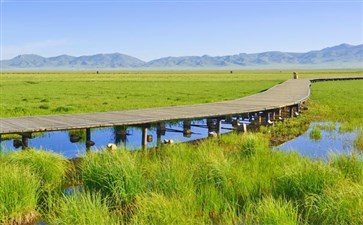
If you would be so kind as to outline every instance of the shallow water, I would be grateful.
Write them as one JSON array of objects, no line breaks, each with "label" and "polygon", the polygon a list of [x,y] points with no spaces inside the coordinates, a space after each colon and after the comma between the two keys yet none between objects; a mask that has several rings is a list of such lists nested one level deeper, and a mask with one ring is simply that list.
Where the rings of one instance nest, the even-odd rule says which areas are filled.
[{"label": "shallow water", "polygon": [[[52,151],[63,155],[68,158],[74,158],[78,156],[86,154],[86,149],[84,141],[73,143],[70,140],[70,131],[55,131],[53,132],[47,132],[28,140],[28,145],[30,148],[41,149],[48,151]],[[117,140],[115,133],[115,128],[110,127],[108,128],[99,128],[91,129],[91,140],[95,142],[95,145],[90,148],[91,151],[96,151],[106,147],[108,143],[115,143],[120,146],[125,147],[128,149],[141,149],[141,140],[142,130],[137,127],[127,127],[127,133],[126,140],[124,141]],[[168,139],[172,139],[177,142],[184,142],[191,141],[208,137],[208,129],[204,127],[191,126],[192,135],[189,137],[183,137],[183,123],[181,122],[170,124],[166,124],[166,134],[161,136],[161,140]],[[20,151],[21,148],[16,149],[13,145],[13,140],[3,140],[1,143],[1,149],[7,151]],[[156,128],[150,128],[148,131],[148,135],[152,135],[153,140],[147,144],[147,147],[153,147],[157,146]],[[231,132],[232,125],[227,123],[222,123],[221,134]],[[194,125],[206,125],[206,119],[191,122]],[[244,121],[244,123],[249,123],[249,121]]]},{"label": "shallow water", "polygon": [[312,139],[310,136],[310,132],[317,126],[322,126],[322,127],[331,125],[331,123],[325,122],[315,122],[311,123],[309,129],[303,134],[281,145],[274,148],[286,151],[297,151],[301,154],[308,157],[313,158],[318,158],[327,159],[329,155],[333,153],[338,154],[350,154],[354,149],[354,141],[358,134],[357,130],[350,132],[345,132],[343,133],[339,131],[340,125],[339,123],[334,123],[332,129],[327,130],[321,129],[321,139]]}]

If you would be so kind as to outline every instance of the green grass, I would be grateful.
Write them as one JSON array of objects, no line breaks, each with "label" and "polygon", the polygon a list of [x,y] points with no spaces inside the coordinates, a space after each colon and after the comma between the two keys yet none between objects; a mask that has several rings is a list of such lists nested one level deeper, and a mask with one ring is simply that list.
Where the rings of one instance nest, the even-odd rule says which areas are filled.
[{"label": "green grass", "polygon": [[48,217],[49,224],[55,224],[72,225],[76,224],[83,225],[97,224],[102,225],[114,225],[119,224],[116,217],[110,213],[108,208],[106,204],[100,194],[95,193],[81,192],[77,192],[72,195],[61,198],[58,203],[54,213]]},{"label": "green grass", "polygon": [[[291,138],[307,129],[311,121],[342,122],[344,130],[362,127],[362,81],[313,83],[311,100],[309,104],[310,110],[303,112],[302,116],[261,129],[262,134],[225,135],[217,139],[209,139],[199,144],[181,144],[143,151],[127,151],[123,149],[88,154],[80,159],[79,176],[72,176],[76,184],[81,185],[83,193],[76,192],[74,196],[63,196],[61,188],[67,180],[66,175],[72,164],[65,163],[64,158],[51,153],[31,150],[0,155],[0,203],[5,202],[8,206],[1,208],[0,221],[29,220],[38,212],[52,224],[244,224],[363,224],[363,168],[363,158],[357,154],[346,156],[332,156],[325,162],[309,159],[292,152],[271,151],[268,140],[275,137]],[[88,72],[76,73],[3,74],[0,84],[4,91],[1,98],[1,117],[46,114],[103,111],[169,105],[199,103],[237,98],[266,88],[291,77],[291,71],[237,71],[231,74],[225,71],[204,72],[139,72],[92,74]],[[300,71],[300,77],[347,76],[360,75],[361,71]],[[44,204],[49,206],[49,210],[40,210]],[[318,129],[332,129],[332,124]],[[44,189],[49,193],[40,198]],[[22,90],[14,93],[15,86]],[[76,131],[71,134],[84,136]]]},{"label": "green grass", "polygon": [[265,224],[274,225],[278,225],[282,224],[287,225],[294,225],[299,224],[299,219],[300,221],[299,215],[297,210],[292,203],[281,199],[275,199],[271,197],[266,197],[262,199],[262,200],[255,204],[250,206],[245,216],[244,222],[247,224],[259,224],[263,225]]},{"label": "green grass", "polygon": [[41,181],[41,187],[42,191],[46,192],[50,192],[61,189],[66,179],[66,175],[69,168],[67,160],[61,155],[54,153],[41,150],[36,150],[30,149],[25,151],[19,151],[13,152],[4,156],[4,159],[9,163],[16,165],[22,166],[26,166],[32,170],[33,172],[37,174]]},{"label": "green grass", "polygon": [[322,137],[321,129],[317,126],[314,126],[312,130],[311,130],[309,134],[310,138],[311,139],[316,140],[320,140]]},{"label": "green grass", "polygon": [[101,153],[93,153],[84,158],[82,165],[82,178],[85,189],[94,192],[94,191],[99,192],[105,197],[109,197],[113,204],[123,205],[124,204],[129,204],[136,198],[134,197],[143,191],[144,185],[139,169],[136,164],[135,160],[135,156],[126,151],[114,152],[108,152]]},{"label": "green grass", "polygon": [[342,154],[336,155],[331,155],[330,158],[330,162],[331,166],[339,170],[340,170],[344,177],[356,182],[363,184],[363,157],[355,152],[354,152],[350,155],[346,155]]},{"label": "green grass", "polygon": [[311,121],[334,122],[339,122],[343,123],[342,130],[351,130],[358,127],[358,128],[363,126],[363,118],[362,114],[363,110],[363,106],[362,102],[363,96],[363,80],[353,80],[355,81],[327,82],[316,83],[312,85],[311,96],[309,103],[311,110],[307,110],[307,116]]},{"label": "green grass", "polygon": [[333,187],[326,189],[322,195],[313,195],[309,196],[306,200],[307,216],[306,220],[310,224],[320,224],[324,225],[337,224],[342,224],[346,225],[351,224],[363,224],[363,186],[360,184],[349,182],[339,182]]},{"label": "green grass", "polygon": [[[138,71],[122,72],[112,72],[97,74],[93,72],[78,72],[10,73],[2,73],[0,81],[1,97],[0,117],[7,117],[75,113],[135,109],[150,107],[181,105],[212,102],[228,100],[246,96],[269,88],[276,84],[292,77],[292,71],[236,71],[232,74],[227,71],[158,71],[142,72]],[[299,71],[300,77],[353,76],[362,75],[362,71]]]},{"label": "green grass", "polygon": [[39,194],[39,188],[40,184],[39,179],[29,168],[15,164],[6,163],[3,160],[1,155],[0,157],[0,224],[25,224],[33,222],[38,215],[37,209],[37,205]]}]

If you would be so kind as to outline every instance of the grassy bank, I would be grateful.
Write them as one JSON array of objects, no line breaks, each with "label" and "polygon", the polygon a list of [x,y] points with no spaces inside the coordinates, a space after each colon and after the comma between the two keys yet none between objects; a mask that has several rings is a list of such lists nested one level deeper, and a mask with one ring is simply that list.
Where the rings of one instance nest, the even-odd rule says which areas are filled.
[{"label": "grassy bank", "polygon": [[[64,195],[58,188],[45,198],[39,199],[37,189],[44,190],[44,175],[47,171],[36,169],[20,157],[12,154],[24,154],[31,158],[37,158],[36,153],[10,153],[1,158],[3,162],[9,162],[10,157],[13,164],[27,167],[27,172],[23,176],[31,176],[35,186],[28,195],[34,196],[36,204],[32,203],[31,210],[20,208],[23,216],[33,211],[39,213],[42,218],[52,224],[61,221],[65,224],[87,224],[91,223],[106,224],[270,224],[342,224],[361,224],[363,220],[363,158],[357,155],[345,156],[335,156],[326,162],[305,158],[296,153],[289,153],[271,150],[265,136],[260,134],[247,134],[243,135],[232,134],[216,139],[209,139],[198,145],[181,144],[173,146],[165,146],[159,150],[137,151],[132,152],[123,150],[96,152],[83,157],[79,166],[80,172],[77,183],[82,185],[81,191],[70,195]],[[40,210],[42,205],[49,200],[53,202],[47,210]],[[3,192],[1,197],[8,196],[10,188]],[[10,173],[2,173],[2,177],[12,177]],[[9,218],[6,210],[1,218]],[[48,158],[57,157],[50,152]]]},{"label": "grassy bank", "polygon": [[[6,117],[74,113],[134,109],[150,107],[169,106],[213,102],[233,99],[246,96],[269,88],[276,84],[292,77],[292,71],[233,71],[233,74],[228,71],[159,71],[141,72],[137,71],[123,72],[102,72],[98,75],[94,71],[90,72],[26,73],[2,73],[0,81],[1,95],[0,117]],[[363,71],[303,71],[299,72],[300,77],[354,76],[363,75]]]}]

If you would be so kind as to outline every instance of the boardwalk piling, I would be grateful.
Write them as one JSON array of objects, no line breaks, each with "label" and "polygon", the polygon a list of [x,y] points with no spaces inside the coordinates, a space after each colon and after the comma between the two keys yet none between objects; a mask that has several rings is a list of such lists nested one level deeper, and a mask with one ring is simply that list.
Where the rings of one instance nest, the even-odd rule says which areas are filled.
[{"label": "boardwalk piling", "polygon": [[28,140],[30,137],[28,133],[25,133],[21,135],[22,137],[22,150],[24,150],[28,148]]},{"label": "boardwalk piling", "polygon": [[86,146],[86,151],[90,151],[90,147],[94,145],[96,143],[92,141],[91,138],[91,130],[90,128],[86,128],[86,144],[85,142]]},{"label": "boardwalk piling", "polygon": [[147,147],[147,134],[148,130],[146,126],[143,126],[142,129],[142,136],[141,143],[142,149],[146,149]]},{"label": "boardwalk piling", "polygon": [[221,119],[217,119],[216,128],[216,133],[219,135],[221,135],[221,122],[222,120]]},{"label": "boardwalk piling", "polygon": [[24,133],[19,134],[21,135],[21,141],[19,140],[13,142],[14,147],[18,148],[19,147],[21,146],[22,148],[22,150],[24,150],[28,148],[28,141],[29,137],[31,140],[32,136],[32,133],[28,132]]},{"label": "boardwalk piling", "polygon": [[294,115],[294,106],[290,106],[289,109],[289,116],[291,119]]},{"label": "boardwalk piling", "polygon": [[244,123],[240,124],[237,128],[237,131],[240,132],[246,133],[247,131],[247,127],[246,123]]},{"label": "boardwalk piling", "polygon": [[127,131],[125,127],[115,126],[115,141],[116,145],[120,145],[122,141],[126,146]]},{"label": "boardwalk piling", "polygon": [[271,112],[270,111],[266,111],[264,112],[265,116],[265,125],[271,125],[272,124],[271,120],[270,116],[271,118]]},{"label": "boardwalk piling", "polygon": [[183,136],[186,137],[191,137],[191,122],[189,120],[185,120],[184,122],[183,120]]},{"label": "boardwalk piling", "polygon": [[165,135],[165,125],[164,125],[160,123],[158,123],[157,126],[157,145],[158,149],[160,147],[162,142],[161,141],[161,136],[164,135]]}]

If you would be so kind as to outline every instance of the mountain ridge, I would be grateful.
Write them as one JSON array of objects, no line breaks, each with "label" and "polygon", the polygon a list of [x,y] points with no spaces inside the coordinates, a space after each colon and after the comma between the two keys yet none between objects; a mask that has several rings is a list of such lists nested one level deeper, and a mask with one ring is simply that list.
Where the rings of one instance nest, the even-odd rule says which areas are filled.
[{"label": "mountain ridge", "polygon": [[340,44],[340,45],[324,48],[320,50],[315,50],[303,53],[274,51],[270,51],[258,53],[241,53],[232,55],[220,56],[211,56],[207,55],[197,56],[188,56],[172,57],[170,56],[152,60],[147,62],[129,55],[119,53],[99,54],[84,56],[72,56],[64,54],[52,57],[44,57],[33,54],[29,54],[19,55],[11,59],[1,61],[2,69],[16,70],[31,69],[77,69],[81,70],[94,69],[188,69],[237,69],[262,68],[262,69],[287,68],[363,68],[363,44],[358,45]]}]

